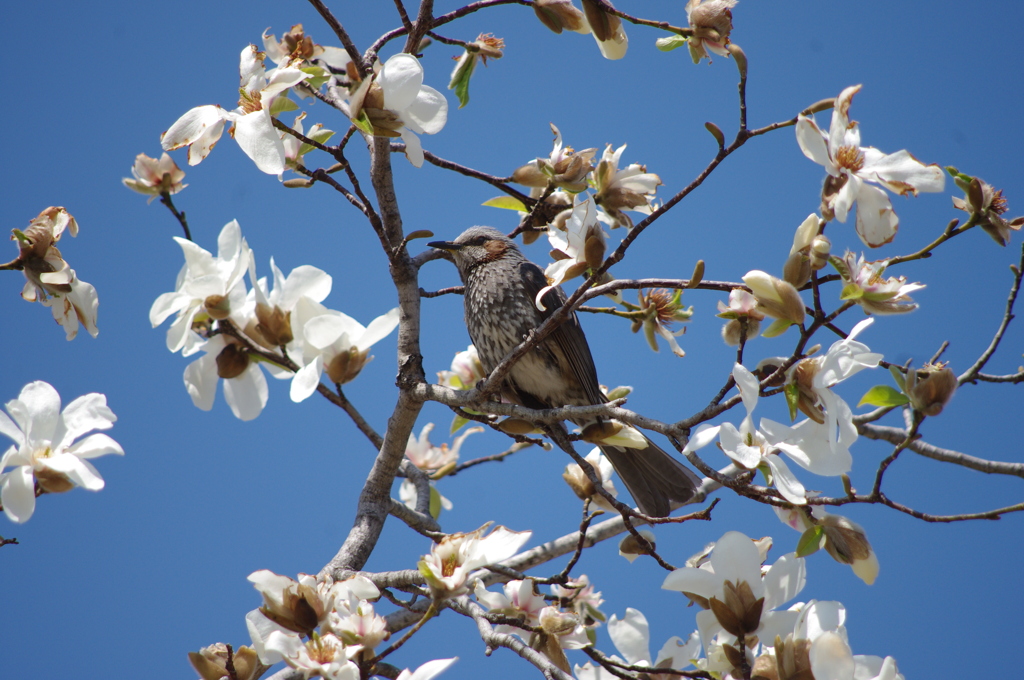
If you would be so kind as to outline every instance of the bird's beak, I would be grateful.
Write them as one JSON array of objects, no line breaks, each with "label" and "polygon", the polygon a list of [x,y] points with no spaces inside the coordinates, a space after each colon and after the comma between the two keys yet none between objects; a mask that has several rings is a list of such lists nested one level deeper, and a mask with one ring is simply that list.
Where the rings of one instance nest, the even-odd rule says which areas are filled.
[{"label": "bird's beak", "polygon": [[457,244],[453,242],[437,241],[432,242],[428,242],[427,245],[431,247],[447,251],[457,251],[462,249],[464,247],[460,244]]}]

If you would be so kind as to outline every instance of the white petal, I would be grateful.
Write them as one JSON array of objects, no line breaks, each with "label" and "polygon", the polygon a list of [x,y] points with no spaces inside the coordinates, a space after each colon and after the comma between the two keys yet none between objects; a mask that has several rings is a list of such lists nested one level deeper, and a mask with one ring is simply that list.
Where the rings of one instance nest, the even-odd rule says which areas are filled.
[{"label": "white petal", "polygon": [[297,403],[305,400],[315,391],[320,381],[323,363],[321,357],[317,357],[311,362],[297,371],[292,379],[290,390],[290,397],[292,401]]},{"label": "white petal", "polygon": [[109,429],[117,419],[108,406],[105,395],[97,393],[90,393],[73,400],[64,410],[62,415],[63,427],[61,442],[64,446],[70,445],[73,441],[82,435],[95,429]]},{"label": "white petal", "polygon": [[273,72],[267,84],[261,91],[262,99],[264,102],[310,77],[309,75],[298,69],[294,68],[276,68]]},{"label": "white petal", "polygon": [[122,448],[115,440],[105,434],[100,433],[91,435],[73,445],[68,449],[68,453],[83,459],[89,459],[113,453],[121,455],[125,454]]},{"label": "white petal", "polygon": [[161,137],[161,143],[164,150],[173,150],[193,143],[210,129],[222,127],[224,122],[227,118],[226,113],[221,107],[214,105],[205,105],[191,109],[179,118]]},{"label": "white petal", "polygon": [[800,115],[796,125],[796,135],[798,144],[805,156],[818,164],[829,168],[832,164],[825,141],[824,134],[818,127],[812,118]]},{"label": "white petal", "polygon": [[249,421],[260,415],[268,400],[268,386],[264,375],[257,362],[252,362],[240,376],[225,381],[224,386],[225,399],[235,416],[244,421]]},{"label": "white petal", "polygon": [[8,518],[15,523],[22,523],[28,520],[34,512],[35,504],[34,477],[30,466],[18,466],[3,476],[0,491],[0,501]]},{"label": "white petal", "polygon": [[720,581],[730,580],[734,583],[741,581],[747,581],[751,588],[755,597],[761,597],[764,593],[764,587],[762,582],[760,565],[762,560],[755,544],[744,534],[734,531],[729,531],[717,542],[711,554],[710,561],[716,576]]},{"label": "white petal", "polygon": [[444,671],[459,659],[457,657],[446,659],[438,659],[429,661],[421,665],[413,672],[410,675],[407,670],[403,671],[403,676],[402,680],[430,680]]},{"label": "white petal", "polygon": [[355,320],[342,313],[333,311],[329,313],[311,318],[304,326],[303,332],[306,342],[318,349],[324,349],[330,347],[345,335],[349,338],[360,337],[365,333],[365,329]]},{"label": "white petal", "polygon": [[631,665],[645,664],[650,666],[651,660],[649,646],[649,625],[642,612],[627,606],[625,617],[620,620],[613,614],[607,625],[609,635],[618,650]]},{"label": "white petal", "polygon": [[418,168],[423,166],[424,156],[421,142],[414,132],[407,127],[403,127],[400,131],[401,136],[405,144],[405,155],[411,164]]},{"label": "white petal", "polygon": [[736,363],[732,371],[732,375],[735,381],[743,403],[748,415],[753,411],[757,404],[760,387],[760,382],[750,371],[740,364]]},{"label": "white petal", "polygon": [[274,127],[268,111],[262,109],[240,117],[236,122],[234,136],[241,149],[253,160],[258,169],[268,174],[277,175],[283,173],[285,166],[285,156],[284,147],[280,136]]},{"label": "white petal", "polygon": [[698,450],[710,443],[719,435],[720,426],[713,426],[706,423],[700,425],[692,433],[683,451],[684,455],[688,452]]},{"label": "white petal", "polygon": [[443,94],[429,86],[423,86],[418,93],[414,101],[401,115],[403,121],[415,132],[427,134],[437,134],[445,125],[447,120],[448,104]]},{"label": "white petal", "polygon": [[362,350],[367,349],[388,335],[398,325],[400,318],[400,308],[396,307],[383,315],[373,320],[362,335],[353,343]]},{"label": "white petal", "polygon": [[33,381],[22,389],[17,400],[8,402],[7,409],[21,428],[27,441],[51,441],[60,423],[61,400],[55,388],[43,381]]},{"label": "white petal", "polygon": [[825,680],[854,680],[855,665],[850,648],[838,633],[832,632],[825,632],[812,643],[809,655],[813,677]]},{"label": "white petal", "polygon": [[940,192],[944,190],[946,173],[937,165],[925,165],[912,156],[908,151],[903,150],[887,155],[881,154],[877,157],[867,153],[876,149],[865,149],[866,162],[860,173],[863,176],[873,175],[888,188],[895,193],[900,194],[919,192]]},{"label": "white petal", "polygon": [[309,265],[302,265],[292,270],[288,277],[284,282],[283,289],[278,304],[283,310],[292,310],[300,296],[306,296],[317,302],[321,302],[329,294],[332,287],[332,277],[324,271]]},{"label": "white petal", "polygon": [[775,486],[786,500],[795,505],[801,505],[806,504],[806,491],[804,487],[780,457],[776,455],[764,456],[764,460],[772,471]]},{"label": "white petal", "polygon": [[795,598],[802,590],[806,583],[806,562],[804,558],[797,557],[795,553],[789,553],[779,558],[768,571],[764,578],[765,592],[764,610],[774,609]]},{"label": "white petal", "polygon": [[24,441],[24,436],[22,432],[15,422],[2,412],[0,412],[0,433],[10,438],[20,447]]},{"label": "white petal", "polygon": [[861,188],[863,181],[857,176],[846,172],[847,181],[839,191],[832,202],[832,208],[837,219],[841,222],[845,223]]},{"label": "white petal", "polygon": [[762,457],[760,449],[746,444],[746,437],[732,423],[724,423],[721,427],[719,433],[719,439],[724,453],[739,465],[748,470],[756,468],[761,461]]},{"label": "white petal", "polygon": [[884,190],[864,183],[857,194],[857,209],[856,228],[857,232],[863,242],[870,247],[879,247],[888,243],[893,240],[897,232],[899,221],[893,209],[889,198]]},{"label": "white petal", "polygon": [[[216,393],[216,389],[219,379],[215,360],[217,354],[207,354],[188,365],[185,370],[183,377],[186,388],[195,406],[205,411],[211,411]],[[207,343],[212,342],[215,338]]]},{"label": "white petal", "polygon": [[385,107],[400,114],[413,104],[423,83],[423,70],[417,58],[410,54],[400,53],[393,56],[386,61],[377,80],[383,91]]},{"label": "white petal", "polygon": [[88,462],[70,454],[62,454],[47,460],[47,467],[66,476],[77,485],[88,490],[97,491],[104,487],[104,481],[95,468]]},{"label": "white petal", "polygon": [[716,595],[722,584],[722,578],[707,570],[688,567],[684,567],[671,572],[665,579],[662,585],[663,589],[673,590],[692,593],[708,598]]}]

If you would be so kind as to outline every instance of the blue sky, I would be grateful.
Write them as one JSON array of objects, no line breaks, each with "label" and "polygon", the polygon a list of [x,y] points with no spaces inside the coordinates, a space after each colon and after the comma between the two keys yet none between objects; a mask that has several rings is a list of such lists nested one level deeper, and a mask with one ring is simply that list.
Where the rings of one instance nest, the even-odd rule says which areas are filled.
[{"label": "blue sky", "polygon": [[[262,567],[284,574],[315,572],[335,553],[351,524],[356,497],[375,453],[342,413],[319,398],[293,405],[285,383],[271,380],[270,404],[257,420],[242,424],[219,398],[211,414],[196,410],[182,386],[183,359],[165,351],[165,327],[151,330],[147,311],[157,295],[172,289],[182,261],[171,214],[121,186],[138,152],[159,156],[159,134],[193,105],[236,102],[238,53],[268,26],[278,35],[300,22],[319,44],[339,44],[305,2],[185,0],[169,5],[60,2],[16,3],[5,11],[14,55],[7,72],[2,214],[5,229],[22,228],[47,205],[63,205],[79,220],[81,234],[60,242],[65,259],[100,292],[99,337],[66,341],[46,309],[20,300],[21,274],[0,275],[0,322],[6,359],[0,378],[0,401],[12,400],[27,381],[47,380],[69,401],[83,393],[103,392],[120,420],[110,432],[127,454],[96,461],[108,488],[41,498],[32,520],[19,527],[0,519],[0,533],[21,543],[0,549],[0,569],[5,585],[0,647],[6,677],[114,677],[189,678],[186,652],[214,642],[248,643],[243,616],[260,602],[245,576]],[[1017,3],[743,1],[736,7],[733,37],[750,59],[748,110],[752,128],[787,119],[811,103],[862,82],[852,110],[866,144],[890,153],[905,148],[924,162],[955,166],[1006,190],[1012,216],[1024,213],[1020,114],[1024,89]],[[716,151],[703,123],[712,120],[731,138],[736,122],[736,67],[726,58],[694,67],[684,50],[663,54],[653,48],[657,32],[632,26],[626,59],[605,62],[589,36],[549,33],[525,6],[510,6],[470,16],[444,33],[465,40],[488,31],[506,39],[506,56],[474,76],[469,107],[459,110],[451,93],[448,125],[422,144],[437,155],[499,175],[550,151],[552,121],[575,148],[629,145],[623,157],[661,175],[663,199],[692,181]],[[803,598],[844,602],[854,653],[894,656],[908,679],[1006,674],[1007,641],[1020,632],[1022,515],[989,522],[927,524],[883,508],[847,508],[843,512],[865,527],[881,563],[881,575],[870,588],[823,554],[811,556]],[[326,187],[292,191],[260,173],[226,135],[205,162],[186,171],[189,187],[176,198],[200,245],[213,250],[222,225],[237,218],[264,275],[272,255],[285,272],[305,263],[320,267],[335,279],[327,304],[366,323],[397,304],[376,238],[354,210]],[[790,128],[753,140],[640,239],[614,275],[686,278],[699,258],[707,261],[707,279],[736,280],[750,269],[780,270],[797,224],[817,208],[822,170],[802,156]],[[1003,250],[975,229],[927,260],[896,272],[929,286],[914,296],[922,308],[908,316],[880,319],[859,338],[892,362],[922,364],[948,339],[946,358],[959,373],[986,347],[1002,315],[1021,236]],[[668,422],[698,412],[725,380],[735,355],[721,343],[714,305],[723,295],[696,291],[684,296],[697,313],[680,341],[688,356],[654,353],[618,319],[583,319],[603,383],[636,387],[628,407]],[[480,466],[441,483],[455,507],[440,518],[445,531],[468,531],[488,520],[534,533],[531,545],[566,534],[578,526],[579,504],[560,479],[566,457],[532,448],[498,465]],[[395,158],[396,182],[406,230],[427,229],[447,240],[474,223],[512,230],[515,215],[480,205],[497,192],[480,182]],[[981,385],[963,387],[945,413],[924,425],[928,442],[988,459],[1021,462],[1024,437],[1019,386]],[[1021,501],[1020,480],[973,472],[905,454],[885,477],[889,496],[922,511],[940,514],[980,511]],[[627,565],[608,544],[587,552],[579,568],[604,592],[607,615],[638,607],[651,621],[652,645],[693,630],[693,610],[659,588],[665,572],[647,560]],[[395,655],[394,664],[413,667],[431,658],[461,656],[446,677],[520,678],[525,671],[506,649],[487,658],[470,622],[449,613]],[[771,561],[794,548],[797,534],[782,526],[768,508],[725,493],[712,521],[659,529],[659,551],[676,565],[729,529],[776,538]],[[902,225],[896,241],[870,258],[915,252],[959,216],[949,198],[960,193],[948,181],[946,193],[893,201]],[[424,301],[424,367],[430,377],[468,344],[459,297]],[[374,347],[375,359],[345,391],[366,417],[382,430],[395,397],[394,335]],[[361,49],[398,23],[392,3],[331,3]],[[429,542],[392,521],[367,569],[412,569]],[[853,484],[864,489],[889,448],[863,439],[854,448]],[[427,85],[444,90],[456,50],[436,43],[423,54]],[[986,372],[1013,373],[1020,364],[1024,332],[1015,321]],[[621,8],[683,24],[682,2],[649,1]],[[436,261],[421,272],[424,289],[456,284],[454,268]],[[506,442],[488,434],[467,439],[463,460],[501,451]],[[749,360],[789,352],[792,336],[749,344]],[[841,394],[850,402],[888,375],[877,370],[844,384]],[[849,223],[829,225],[834,251],[862,248]],[[416,425],[437,422],[433,441],[439,443],[452,415],[429,404]],[[341,116],[318,102],[305,120],[343,131]],[[837,480],[803,476],[806,484],[837,494]],[[761,402],[759,414],[783,420],[783,404]],[[527,255],[546,265],[547,244],[538,242]],[[359,143],[349,153],[358,170],[366,167]],[[726,458],[708,448],[705,459],[721,468]],[[848,329],[861,317],[855,309],[841,325]]]}]

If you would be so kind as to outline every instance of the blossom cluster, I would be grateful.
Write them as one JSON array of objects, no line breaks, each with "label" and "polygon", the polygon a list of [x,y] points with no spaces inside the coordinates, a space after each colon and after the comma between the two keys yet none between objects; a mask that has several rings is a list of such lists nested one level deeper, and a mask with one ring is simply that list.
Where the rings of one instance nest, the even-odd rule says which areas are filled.
[{"label": "blossom cluster", "polygon": [[[175,237],[186,258],[174,291],[160,295],[150,309],[150,321],[154,327],[175,316],[167,333],[167,349],[187,357],[200,351],[204,354],[185,369],[184,384],[197,408],[211,410],[219,381],[223,378],[225,398],[235,416],[246,421],[258,416],[268,401],[268,387],[261,366],[265,365],[274,378],[291,380],[290,397],[298,403],[315,392],[325,372],[329,381],[339,385],[353,380],[371,359],[369,348],[396,328],[399,316],[397,307],[365,326],[339,311],[331,310],[321,304],[331,290],[332,278],[323,271],[307,264],[296,268],[286,277],[271,259],[273,286],[264,278],[257,278],[253,256],[236,221],[231,221],[219,232],[217,257],[189,240]],[[247,289],[244,281],[247,273],[252,287]]]}]

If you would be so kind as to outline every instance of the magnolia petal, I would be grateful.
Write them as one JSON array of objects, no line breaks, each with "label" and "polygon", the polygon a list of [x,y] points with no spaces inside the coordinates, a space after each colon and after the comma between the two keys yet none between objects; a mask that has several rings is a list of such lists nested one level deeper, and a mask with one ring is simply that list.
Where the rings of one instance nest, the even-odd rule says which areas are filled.
[{"label": "magnolia petal", "polygon": [[[12,439],[19,448],[24,442],[24,436],[21,430],[14,421],[9,418],[5,413],[0,412],[0,433]],[[0,465],[0,472],[4,467]]]},{"label": "magnolia petal", "polygon": [[631,607],[627,607],[624,619],[619,619],[613,614],[607,624],[609,635],[618,651],[623,655],[630,665],[650,665],[651,661],[649,646],[649,625],[647,620],[641,612]]},{"label": "magnolia petal", "polygon": [[403,127],[400,131],[401,136],[405,144],[405,155],[411,164],[418,168],[422,167],[424,160],[424,155],[421,142],[414,132],[407,127]]},{"label": "magnolia petal", "polygon": [[691,665],[691,660],[700,657],[700,638],[696,631],[689,636],[685,644],[677,635],[668,639],[659,652],[654,663],[658,667],[668,667],[680,669]]},{"label": "magnolia petal", "polygon": [[[278,301],[278,305],[284,310],[289,310],[293,309],[299,297],[305,296],[317,302],[322,302],[331,291],[333,281],[332,277],[321,269],[308,265],[302,265],[292,270],[281,288],[281,297]],[[275,289],[278,286],[275,272]]]},{"label": "magnolia petal", "polygon": [[796,135],[799,146],[806,157],[818,164],[828,168],[832,165],[828,152],[824,134],[818,127],[812,118],[800,115],[796,125]]},{"label": "magnolia petal", "polygon": [[760,464],[762,456],[760,449],[746,444],[746,437],[732,423],[724,423],[719,432],[719,438],[723,452],[736,463],[747,470],[755,469]]},{"label": "magnolia petal", "polygon": [[[467,568],[474,568],[497,563],[514,555],[519,549],[532,535],[532,531],[513,531],[499,525],[492,530],[487,536],[477,541],[473,551],[473,566]],[[468,565],[471,560],[467,560]]]},{"label": "magnolia petal", "polygon": [[234,137],[239,146],[254,162],[258,169],[268,174],[279,175],[285,171],[285,156],[284,147],[280,136],[274,127],[268,110],[263,109],[242,116],[236,121]]},{"label": "magnolia petal", "polygon": [[262,89],[261,94],[264,102],[310,77],[310,75],[296,68],[276,68],[273,72],[266,86]]},{"label": "magnolia petal", "polygon": [[806,505],[806,491],[804,487],[780,457],[776,455],[764,456],[764,461],[772,471],[774,485],[786,500],[795,505]]},{"label": "magnolia petal", "polygon": [[396,307],[383,315],[373,320],[363,333],[357,339],[354,344],[362,350],[367,349],[388,335],[398,326],[400,319],[400,308]]},{"label": "magnolia petal", "polygon": [[297,403],[305,400],[316,390],[317,386],[320,382],[323,361],[321,357],[316,357],[313,361],[300,369],[295,373],[290,386],[290,397],[292,401]]},{"label": "magnolia petal", "polygon": [[[217,136],[219,138],[224,121],[228,119],[227,112],[217,105],[204,105],[189,110],[176,121],[161,137],[161,145],[165,151],[177,149],[194,143],[202,137],[207,136],[210,130],[218,129]],[[198,163],[200,159],[193,163],[190,157],[190,166]]]},{"label": "magnolia petal", "polygon": [[35,381],[23,387],[17,400],[9,402],[5,407],[21,428],[26,441],[51,441],[59,426],[61,405],[60,397],[55,388],[43,381]]},{"label": "magnolia petal", "polygon": [[406,668],[399,676],[399,680],[431,680],[451,666],[454,662],[458,660],[458,656],[453,658],[432,660],[423,664],[411,673]]},{"label": "magnolia petal", "polygon": [[[850,129],[849,112],[853,97],[860,91],[863,85],[856,85],[845,88],[836,99],[834,104],[829,133],[829,148],[835,150],[846,144],[850,144],[847,136]],[[853,145],[859,146],[859,143]]]},{"label": "magnolia petal", "polygon": [[765,592],[765,600],[764,607],[765,611],[774,609],[795,598],[802,590],[806,584],[806,560],[796,556],[796,553],[789,553],[779,558],[770,568],[764,578]]},{"label": "magnolia petal", "polygon": [[853,571],[866,585],[872,585],[876,579],[880,569],[879,563],[876,555],[872,549],[867,558],[860,560],[856,560],[850,565]]},{"label": "magnolia petal", "polygon": [[760,565],[762,560],[757,547],[746,535],[735,531],[729,531],[716,543],[709,560],[720,585],[725,580],[730,580],[734,583],[741,581],[747,581],[750,586],[755,597],[760,597],[764,595],[764,586],[762,582]]},{"label": "magnolia petal", "polygon": [[97,393],[91,393],[77,398],[67,405],[62,414],[63,429],[60,445],[66,446],[82,435],[95,429],[109,429],[117,419],[108,406],[105,395]]},{"label": "magnolia petal", "polygon": [[229,380],[225,380],[224,389],[225,398],[234,415],[241,420],[246,421],[254,419],[260,415],[268,400],[268,387],[265,376],[257,363],[252,362],[242,374],[235,378]]},{"label": "magnolia petal", "polygon": [[905,149],[892,154],[884,155],[874,158],[866,153],[866,162],[859,174],[866,177],[873,175],[890,190],[901,195],[909,193],[914,194],[918,192],[940,192],[944,190],[946,173],[937,165],[925,165],[915,158]]},{"label": "magnolia petal", "polygon": [[708,599],[715,595],[721,586],[722,578],[707,570],[688,567],[684,567],[671,572],[665,579],[661,587],[665,589],[692,593]]},{"label": "magnolia petal", "polygon": [[750,371],[740,364],[736,363],[732,371],[732,375],[735,381],[743,403],[748,415],[753,411],[756,406],[760,389],[760,382]]},{"label": "magnolia petal", "polygon": [[448,110],[448,102],[442,93],[428,86],[423,86],[410,106],[401,113],[402,119],[410,129],[418,133],[435,134],[441,130],[446,125]]},{"label": "magnolia petal", "polygon": [[838,633],[830,631],[822,634],[812,643],[809,654],[812,674],[816,678],[834,678],[838,680],[853,680],[856,666],[850,649],[847,643]]},{"label": "magnolia petal", "polygon": [[845,223],[854,204],[857,199],[863,180],[855,174],[845,173],[847,180],[830,204],[838,221]]},{"label": "magnolia petal", "polygon": [[[216,354],[208,353],[193,362],[186,367],[183,377],[186,388],[195,406],[205,411],[210,411],[213,405],[218,381],[216,362]],[[213,342],[216,338],[207,343]]]},{"label": "magnolia petal", "polygon": [[78,486],[93,491],[101,490],[105,484],[103,479],[95,468],[89,463],[74,455],[68,453],[55,456],[47,460],[47,467],[66,476]]},{"label": "magnolia petal", "polygon": [[876,248],[891,242],[894,238],[897,232],[899,221],[893,209],[889,198],[884,190],[864,183],[859,189],[856,199],[858,203],[856,223],[856,231],[863,242],[870,247]]},{"label": "magnolia petal", "polygon": [[106,434],[97,433],[83,439],[67,449],[68,453],[83,459],[89,459],[109,454],[113,454],[124,455],[123,448],[114,440]]},{"label": "magnolia petal", "polygon": [[347,335],[350,343],[352,337],[361,337],[365,332],[365,328],[349,316],[333,310],[329,313],[311,318],[304,326],[303,333],[306,341],[312,346],[320,350],[330,347],[340,340],[343,335]]},{"label": "magnolia petal", "polygon": [[684,455],[689,452],[698,450],[710,443],[719,435],[720,426],[712,426],[706,423],[704,423],[698,426],[696,430],[692,432],[690,438],[683,450]]},{"label": "magnolia petal", "polygon": [[35,505],[34,478],[31,466],[24,465],[15,468],[2,476],[2,486],[0,486],[0,501],[7,516],[13,523],[24,523],[34,514]]},{"label": "magnolia petal", "polygon": [[393,111],[402,112],[413,104],[416,99],[423,82],[423,69],[417,58],[410,54],[400,53],[393,56],[386,61],[377,79],[378,83],[383,91],[385,107]]}]

